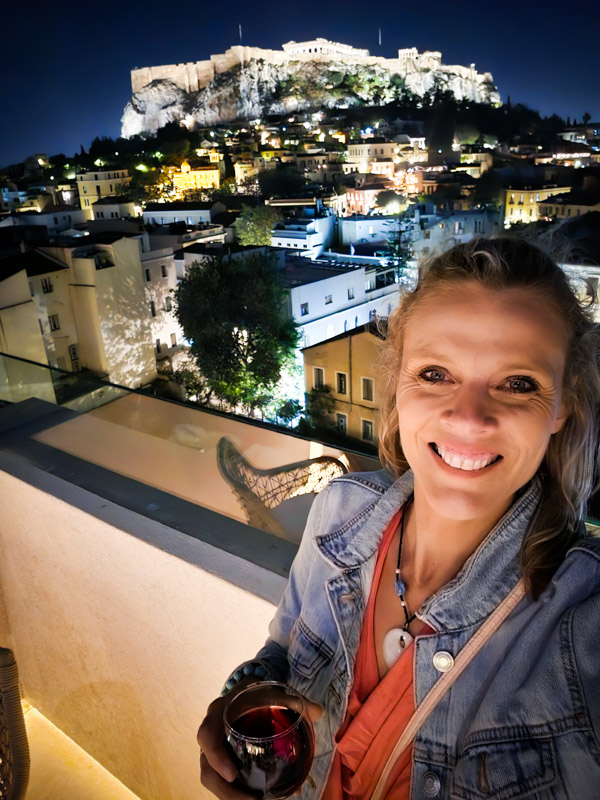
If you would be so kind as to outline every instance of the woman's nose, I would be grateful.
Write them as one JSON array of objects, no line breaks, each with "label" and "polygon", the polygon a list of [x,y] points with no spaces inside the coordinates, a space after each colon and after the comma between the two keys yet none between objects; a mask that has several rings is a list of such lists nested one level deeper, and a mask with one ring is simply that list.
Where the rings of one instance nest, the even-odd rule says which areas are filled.
[{"label": "woman's nose", "polygon": [[450,397],[447,408],[443,411],[442,418],[446,424],[456,429],[460,429],[469,433],[475,433],[488,430],[496,426],[497,420],[493,411],[493,403],[486,386],[462,384]]}]

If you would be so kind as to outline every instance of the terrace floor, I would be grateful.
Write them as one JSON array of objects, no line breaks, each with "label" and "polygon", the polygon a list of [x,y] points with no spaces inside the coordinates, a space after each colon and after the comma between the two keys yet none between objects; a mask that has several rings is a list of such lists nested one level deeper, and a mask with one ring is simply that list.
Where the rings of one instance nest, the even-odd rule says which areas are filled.
[{"label": "terrace floor", "polygon": [[29,708],[24,712],[30,751],[31,768],[26,800],[138,800],[137,796],[130,791],[96,761],[34,708]]}]

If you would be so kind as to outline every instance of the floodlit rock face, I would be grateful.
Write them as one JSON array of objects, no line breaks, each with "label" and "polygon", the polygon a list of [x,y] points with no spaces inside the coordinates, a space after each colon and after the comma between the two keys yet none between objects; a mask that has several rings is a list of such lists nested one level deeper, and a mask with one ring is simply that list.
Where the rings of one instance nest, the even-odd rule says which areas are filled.
[{"label": "floodlit rock face", "polygon": [[290,54],[286,52],[237,47],[209,61],[140,69],[132,72],[133,97],[126,106],[122,120],[122,135],[126,137],[145,132],[153,133],[168,122],[177,121],[192,129],[222,122],[257,118],[271,114],[285,114],[301,110],[308,111],[323,108],[345,108],[355,105],[383,105],[402,98],[408,92],[421,96],[429,92],[450,90],[456,98],[488,103],[500,103],[500,98],[490,73],[477,73],[474,67],[441,65],[441,53],[418,53],[414,50],[400,51],[397,59],[354,55]]}]

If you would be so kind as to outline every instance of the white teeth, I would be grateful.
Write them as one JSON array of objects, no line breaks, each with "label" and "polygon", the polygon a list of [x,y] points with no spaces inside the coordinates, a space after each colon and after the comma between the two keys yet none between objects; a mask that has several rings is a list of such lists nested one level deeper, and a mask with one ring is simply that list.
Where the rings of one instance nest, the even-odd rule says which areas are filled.
[{"label": "white teeth", "polygon": [[452,467],[466,471],[475,471],[483,468],[489,465],[497,457],[494,455],[486,456],[476,459],[464,457],[457,453],[453,452],[448,452],[443,446],[435,445],[435,450],[445,463]]}]

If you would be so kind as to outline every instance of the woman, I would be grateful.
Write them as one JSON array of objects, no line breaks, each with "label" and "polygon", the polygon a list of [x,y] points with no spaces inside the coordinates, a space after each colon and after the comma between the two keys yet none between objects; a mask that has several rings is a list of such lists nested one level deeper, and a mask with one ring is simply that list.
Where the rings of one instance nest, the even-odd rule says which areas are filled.
[{"label": "woman", "polygon": [[[560,267],[538,249],[522,241],[503,237],[458,245],[436,259],[390,319],[383,359],[386,374],[381,413],[380,453],[386,471],[348,476],[333,481],[317,498],[265,647],[227,682],[234,692],[247,681],[268,677],[288,682],[324,711],[316,723],[317,757],[301,797],[334,800],[367,800],[380,792],[390,800],[425,797],[503,800],[517,798],[592,800],[600,791],[600,545],[585,535],[583,518],[598,472],[599,350],[597,331],[575,298]],[[476,633],[521,581],[527,593],[434,707],[400,757],[387,758],[425,696],[477,640]],[[203,784],[221,798],[247,797],[227,783],[236,773],[222,748],[222,698],[212,703],[199,732]]]}]

